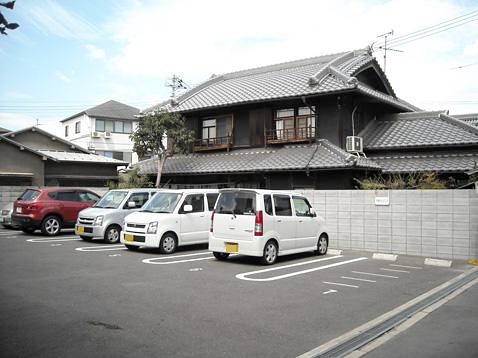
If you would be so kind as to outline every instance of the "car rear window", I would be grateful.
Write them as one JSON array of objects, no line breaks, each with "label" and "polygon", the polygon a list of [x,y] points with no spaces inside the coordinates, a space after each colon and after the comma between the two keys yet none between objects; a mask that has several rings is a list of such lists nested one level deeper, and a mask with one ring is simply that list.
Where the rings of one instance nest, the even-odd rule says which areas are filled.
[{"label": "car rear window", "polygon": [[18,199],[22,201],[29,201],[34,200],[40,195],[40,191],[29,189],[27,189]]},{"label": "car rear window", "polygon": [[216,207],[216,213],[223,214],[246,215],[255,215],[256,199],[256,194],[247,192],[225,192],[220,194]]}]

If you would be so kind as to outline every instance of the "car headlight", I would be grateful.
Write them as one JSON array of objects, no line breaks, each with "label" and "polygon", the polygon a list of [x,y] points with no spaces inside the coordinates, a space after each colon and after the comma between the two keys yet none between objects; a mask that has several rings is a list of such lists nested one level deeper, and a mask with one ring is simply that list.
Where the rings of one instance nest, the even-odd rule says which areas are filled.
[{"label": "car headlight", "polygon": [[155,222],[151,222],[148,226],[147,230],[147,234],[156,234],[157,232],[158,223],[157,221]]},{"label": "car headlight", "polygon": [[100,226],[102,225],[104,216],[100,215],[101,216],[97,216],[94,222],[94,226]]}]

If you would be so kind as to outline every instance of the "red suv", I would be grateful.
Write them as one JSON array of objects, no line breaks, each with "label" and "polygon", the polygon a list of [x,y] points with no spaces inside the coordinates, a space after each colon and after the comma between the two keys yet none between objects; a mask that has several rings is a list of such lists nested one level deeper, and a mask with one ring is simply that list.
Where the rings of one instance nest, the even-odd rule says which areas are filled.
[{"label": "red suv", "polygon": [[41,229],[42,233],[46,235],[53,236],[59,234],[61,228],[74,227],[79,212],[84,209],[93,205],[100,197],[95,193],[91,191],[79,188],[57,188],[50,188],[28,189],[15,201],[12,216],[13,222],[19,225],[22,230],[27,233],[32,233],[37,229]]}]

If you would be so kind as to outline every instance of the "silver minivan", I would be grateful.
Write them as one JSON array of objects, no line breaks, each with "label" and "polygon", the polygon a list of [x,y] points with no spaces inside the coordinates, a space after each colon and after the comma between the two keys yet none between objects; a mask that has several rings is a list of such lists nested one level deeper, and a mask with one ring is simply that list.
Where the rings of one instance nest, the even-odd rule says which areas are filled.
[{"label": "silver minivan", "polygon": [[142,208],[145,203],[161,189],[143,188],[137,189],[117,189],[108,191],[95,205],[80,212],[75,227],[75,234],[80,236],[84,240],[89,241],[95,238],[103,238],[106,243],[118,243],[120,239],[120,234],[123,228],[123,224],[125,216]]}]

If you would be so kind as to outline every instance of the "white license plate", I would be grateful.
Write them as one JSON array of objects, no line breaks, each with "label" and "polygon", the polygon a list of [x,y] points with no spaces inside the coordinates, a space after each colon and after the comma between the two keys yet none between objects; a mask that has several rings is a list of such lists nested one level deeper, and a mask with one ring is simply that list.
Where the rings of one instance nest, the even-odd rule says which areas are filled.
[{"label": "white license plate", "polygon": [[21,207],[17,207],[16,210],[17,213],[22,213],[22,208]]}]

